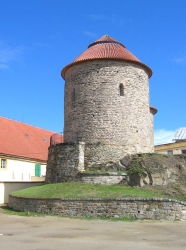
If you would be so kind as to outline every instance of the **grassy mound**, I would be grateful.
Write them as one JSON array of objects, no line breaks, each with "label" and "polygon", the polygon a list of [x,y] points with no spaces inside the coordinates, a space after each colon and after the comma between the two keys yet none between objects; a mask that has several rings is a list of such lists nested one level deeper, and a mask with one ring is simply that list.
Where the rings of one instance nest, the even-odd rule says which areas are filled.
[{"label": "grassy mound", "polygon": [[[177,155],[173,156],[157,154],[138,154],[128,158],[126,157],[122,159],[123,165],[127,164],[126,165],[123,171],[121,169],[117,169],[115,165],[111,167],[112,164],[105,167],[99,166],[87,170],[87,172],[96,173],[111,171],[121,172],[126,171],[129,175],[136,174],[142,177],[145,172],[152,176],[152,179],[157,177],[157,173],[162,174],[161,178],[164,179],[163,172],[164,174],[167,170],[169,174],[169,180],[168,185],[162,185],[156,186],[150,185],[146,185],[142,187],[136,187],[117,185],[98,185],[79,183],[76,182],[64,183],[46,184],[29,188],[22,190],[16,191],[11,194],[24,197],[43,198],[111,198],[125,198],[129,197],[152,198],[169,198],[184,201],[186,202],[186,155]],[[155,177],[152,175],[156,173]]]},{"label": "grassy mound", "polygon": [[25,189],[13,192],[12,194],[18,196],[24,197],[43,198],[125,198],[129,197],[152,198],[158,198],[163,197],[160,191],[156,190],[151,190],[140,188],[127,186],[115,185],[110,186],[104,185],[85,184],[81,183],[56,183],[54,184],[46,184]]}]

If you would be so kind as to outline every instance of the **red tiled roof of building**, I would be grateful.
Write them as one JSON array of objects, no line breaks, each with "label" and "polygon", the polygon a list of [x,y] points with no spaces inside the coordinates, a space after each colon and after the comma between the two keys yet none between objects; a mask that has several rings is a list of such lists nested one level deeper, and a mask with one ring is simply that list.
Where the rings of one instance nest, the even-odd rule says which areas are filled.
[{"label": "red tiled roof of building", "polygon": [[50,144],[50,138],[54,133],[54,132],[35,127],[24,123],[8,119],[9,118],[0,117],[0,154],[13,156],[17,157],[24,158],[46,162],[48,157],[48,148]]},{"label": "red tiled roof of building", "polygon": [[121,60],[131,62],[140,65],[146,69],[148,73],[148,74],[150,78],[152,74],[152,70],[146,65],[142,63],[139,59],[126,49],[126,47],[122,44],[109,36],[105,35],[100,38],[94,42],[90,44],[86,50],[76,58],[73,62],[68,65],[64,67],[61,73],[63,78],[65,79],[65,74],[66,70],[75,64],[86,61],[100,59],[108,59]]}]

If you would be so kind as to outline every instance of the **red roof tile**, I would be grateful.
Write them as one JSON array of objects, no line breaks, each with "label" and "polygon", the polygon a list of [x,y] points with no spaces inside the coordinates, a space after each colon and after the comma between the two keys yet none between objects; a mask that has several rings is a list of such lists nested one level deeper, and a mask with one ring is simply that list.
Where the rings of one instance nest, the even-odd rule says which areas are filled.
[{"label": "red roof tile", "polygon": [[152,106],[150,106],[150,109],[152,112],[154,116],[158,111],[157,109]]},{"label": "red roof tile", "polygon": [[54,132],[35,127],[24,123],[12,120],[2,117],[0,117],[0,154],[2,154],[20,157],[27,158],[40,161],[45,161],[46,163],[48,156],[48,148],[50,144],[50,138],[54,133]]},{"label": "red roof tile", "polygon": [[94,42],[90,44],[86,50],[76,58],[73,62],[68,65],[64,67],[61,73],[63,78],[65,79],[65,73],[67,69],[73,65],[84,61],[100,59],[108,59],[121,60],[131,62],[140,65],[146,69],[149,75],[150,78],[152,74],[152,70],[146,65],[142,63],[139,59],[126,49],[126,47],[122,44],[109,36],[105,35],[100,38]]},{"label": "red roof tile", "polygon": [[101,37],[94,42],[89,45],[88,47],[89,47],[97,43],[106,42],[113,42],[120,43],[118,41],[107,35],[105,35]]}]

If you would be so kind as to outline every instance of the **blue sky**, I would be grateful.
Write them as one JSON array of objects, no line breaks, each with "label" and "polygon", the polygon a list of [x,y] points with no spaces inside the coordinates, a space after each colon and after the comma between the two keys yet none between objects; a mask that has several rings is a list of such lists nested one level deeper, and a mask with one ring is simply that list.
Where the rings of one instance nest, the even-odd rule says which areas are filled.
[{"label": "blue sky", "polygon": [[130,51],[153,70],[153,75],[150,80],[150,103],[160,111],[154,116],[155,138],[155,144],[170,142],[177,128],[186,127],[185,97],[186,90],[186,1],[182,0],[106,0],[73,0],[69,1],[61,0],[0,0],[0,84],[1,88],[0,109],[0,116],[6,117],[56,132],[63,132],[63,115],[64,81],[60,75],[61,69],[73,60],[86,49],[89,44],[103,35],[107,34],[124,44],[126,48]]}]

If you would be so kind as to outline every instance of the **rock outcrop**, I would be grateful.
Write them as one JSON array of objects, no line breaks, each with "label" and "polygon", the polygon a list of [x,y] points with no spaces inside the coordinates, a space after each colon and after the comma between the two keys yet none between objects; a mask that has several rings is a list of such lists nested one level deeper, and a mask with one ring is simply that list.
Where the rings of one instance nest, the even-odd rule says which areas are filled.
[{"label": "rock outcrop", "polygon": [[129,181],[129,185],[136,186],[152,185],[154,186],[158,185],[162,186],[167,185],[172,182],[186,181],[186,155],[173,155],[175,156],[157,154],[139,154],[125,157],[122,161],[128,163],[126,167],[128,171]]}]

